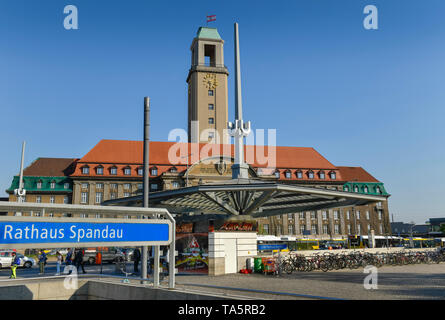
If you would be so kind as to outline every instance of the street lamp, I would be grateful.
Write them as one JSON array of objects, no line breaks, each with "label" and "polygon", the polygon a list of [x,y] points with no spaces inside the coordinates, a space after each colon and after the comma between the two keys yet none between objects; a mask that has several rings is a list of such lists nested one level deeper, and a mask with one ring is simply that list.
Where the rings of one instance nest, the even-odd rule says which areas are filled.
[{"label": "street lamp", "polygon": [[187,158],[186,169],[187,167],[186,172],[186,187],[188,187],[188,169],[189,157],[195,154],[192,153],[190,154],[189,154],[185,156],[180,157],[181,159],[183,158]]}]

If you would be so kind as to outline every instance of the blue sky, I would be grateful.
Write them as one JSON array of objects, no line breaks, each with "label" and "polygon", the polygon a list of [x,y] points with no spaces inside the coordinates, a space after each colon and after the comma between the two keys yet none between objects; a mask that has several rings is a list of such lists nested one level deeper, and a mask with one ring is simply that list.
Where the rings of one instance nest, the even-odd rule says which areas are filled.
[{"label": "blue sky", "polygon": [[[38,157],[81,157],[101,139],[142,139],[143,96],[151,97],[151,139],[166,141],[170,129],[187,127],[187,104],[186,77],[190,62],[190,44],[199,26],[205,25],[206,14],[217,14],[217,21],[208,24],[217,28],[225,43],[225,63],[233,76],[233,22],[239,22],[240,30],[244,118],[252,121],[254,128],[277,128],[277,145],[313,147],[335,165],[361,166],[383,182],[390,193],[390,211],[397,221],[425,222],[429,217],[445,216],[445,157],[443,121],[445,114],[445,23],[443,19],[445,4],[442,0],[387,0],[199,1],[158,1],[136,0],[125,1],[55,0],[0,0],[0,196],[5,196],[13,175],[18,173],[22,140],[27,142],[26,166]],[[79,9],[79,29],[68,31],[63,28],[63,8],[70,3]],[[363,26],[364,6],[374,4],[379,12],[379,30],[366,30]],[[229,76],[229,119],[234,118],[233,77]]]}]

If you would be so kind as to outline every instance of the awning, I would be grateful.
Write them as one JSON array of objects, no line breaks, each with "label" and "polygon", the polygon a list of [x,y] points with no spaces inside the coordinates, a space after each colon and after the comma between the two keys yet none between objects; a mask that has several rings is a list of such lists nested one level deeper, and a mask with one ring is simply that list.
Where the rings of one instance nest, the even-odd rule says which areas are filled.
[{"label": "awning", "polygon": [[[312,187],[306,187],[249,179],[233,179],[217,184],[208,184],[150,193],[149,197],[150,207],[159,207],[166,208],[170,213],[183,214],[195,213],[202,214],[245,215],[255,218],[309,211],[364,205],[374,202],[386,201],[387,196],[370,195]],[[141,206],[143,199],[142,194],[134,197],[129,197],[105,201],[102,205],[135,206]]]}]

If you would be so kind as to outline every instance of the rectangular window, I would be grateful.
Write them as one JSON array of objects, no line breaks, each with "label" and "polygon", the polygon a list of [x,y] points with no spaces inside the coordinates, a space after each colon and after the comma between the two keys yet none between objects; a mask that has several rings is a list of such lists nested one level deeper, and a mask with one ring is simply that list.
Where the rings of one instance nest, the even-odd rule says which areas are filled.
[{"label": "rectangular window", "polygon": [[158,188],[158,184],[151,184],[151,189],[153,190],[157,190]]},{"label": "rectangular window", "polygon": [[381,220],[382,220],[382,212],[383,211],[379,210],[378,215],[378,219]]},{"label": "rectangular window", "polygon": [[128,192],[124,192],[124,197],[130,197],[130,193]]},{"label": "rectangular window", "polygon": [[81,195],[81,203],[87,203],[88,199],[88,193],[86,192],[82,192]]},{"label": "rectangular window", "polygon": [[368,224],[368,232],[372,231],[371,230],[371,226],[372,225]]},{"label": "rectangular window", "polygon": [[102,203],[103,199],[103,192],[96,192],[96,203]]},{"label": "rectangular window", "polygon": [[314,225],[311,225],[311,233],[312,235],[317,234],[317,229],[318,229],[316,224],[312,224]]},{"label": "rectangular window", "polygon": [[50,203],[54,204],[55,202],[55,197],[54,196],[50,196]]},{"label": "rectangular window", "polygon": [[300,234],[303,234],[306,229],[306,227],[303,223],[303,225],[300,225]]},{"label": "rectangular window", "polygon": [[265,234],[269,234],[269,225],[268,224],[265,224],[264,223],[263,228]]},{"label": "rectangular window", "polygon": [[87,183],[82,183],[81,186],[82,189],[88,189],[89,184]]},{"label": "rectangular window", "polygon": [[69,183],[64,183],[64,189],[69,189],[70,185]]},{"label": "rectangular window", "polygon": [[114,193],[110,193],[110,198],[112,199],[116,199],[116,196],[117,194],[113,192]]},{"label": "rectangular window", "polygon": [[131,175],[131,168],[125,168],[124,171],[124,175]]},{"label": "rectangular window", "polygon": [[299,215],[300,219],[305,219],[305,213],[304,212],[300,212]]},{"label": "rectangular window", "polygon": [[328,234],[328,226],[327,225],[323,225],[323,234]]},{"label": "rectangular window", "polygon": [[370,212],[368,211],[366,211],[366,219],[369,220],[370,218]]},{"label": "rectangular window", "polygon": [[103,175],[103,167],[98,167],[97,170],[96,169],[98,175]]},{"label": "rectangular window", "polygon": [[214,94],[213,90],[208,90],[208,96],[214,96]]},{"label": "rectangular window", "polygon": [[316,213],[317,212],[313,211],[311,213],[311,219],[316,219]]},{"label": "rectangular window", "polygon": [[138,168],[138,175],[142,176],[143,174],[143,168]]},{"label": "rectangular window", "polygon": [[117,168],[116,167],[112,167],[110,170],[110,174],[113,175],[117,175]]},{"label": "rectangular window", "polygon": [[285,171],[285,177],[288,179],[292,178],[291,177],[291,172],[287,171],[286,173]]},{"label": "rectangular window", "polygon": [[172,184],[172,188],[179,188],[179,183],[177,181],[173,181]]},{"label": "rectangular window", "polygon": [[303,177],[303,173],[300,171],[297,172],[297,177],[298,179],[302,179]]},{"label": "rectangular window", "polygon": [[359,225],[361,224],[357,225],[357,233],[360,234],[361,234],[361,225]]},{"label": "rectangular window", "polygon": [[111,183],[113,184],[110,184],[110,188],[113,189],[117,189],[118,187],[119,186],[115,183]]},{"label": "rectangular window", "polygon": [[323,220],[327,220],[327,212],[326,211],[322,211],[322,218]]},{"label": "rectangular window", "polygon": [[53,189],[55,189],[55,182],[51,182],[50,184],[50,188]]},{"label": "rectangular window", "polygon": [[40,181],[38,182],[37,183],[37,189],[41,189],[42,187],[42,182]]},{"label": "rectangular window", "polygon": [[141,183],[139,184],[137,184],[137,186],[138,190],[142,190],[143,188],[143,184]]},{"label": "rectangular window", "polygon": [[131,190],[131,184],[127,183],[124,184],[124,189],[127,190]]},{"label": "rectangular window", "polygon": [[83,213],[79,215],[81,216],[79,217],[83,218],[87,218],[87,215]]},{"label": "rectangular window", "polygon": [[338,220],[338,211],[334,211],[333,214],[334,220]]},{"label": "rectangular window", "polygon": [[351,225],[348,224],[347,226],[347,230],[348,234],[351,234]]},{"label": "rectangular window", "polygon": [[50,213],[49,212],[48,217],[54,217],[54,213]]},{"label": "rectangular window", "polygon": [[41,203],[41,196],[36,196],[36,203]]},{"label": "rectangular window", "polygon": [[381,234],[383,234],[383,227],[381,223],[379,226],[380,235]]},{"label": "rectangular window", "polygon": [[152,168],[154,169],[151,169],[151,175],[155,176],[159,173],[158,172],[156,168]]},{"label": "rectangular window", "polygon": [[96,189],[103,189],[104,185],[103,183],[96,183]]},{"label": "rectangular window", "polygon": [[69,202],[69,197],[68,196],[64,196],[64,204],[68,204]]},{"label": "rectangular window", "polygon": [[336,224],[334,226],[334,232],[335,234],[339,234],[340,233],[339,230],[339,226],[340,225]]},{"label": "rectangular window", "polygon": [[288,234],[290,235],[294,234],[293,227],[293,225],[289,224],[288,227]]},{"label": "rectangular window", "polygon": [[208,110],[214,110],[214,104],[208,104]]},{"label": "rectangular window", "polygon": [[357,211],[356,214],[356,218],[359,219],[360,219],[360,211]]},{"label": "rectangular window", "polygon": [[89,174],[89,167],[83,167],[82,170],[82,174]]},{"label": "rectangular window", "polygon": [[95,214],[95,218],[98,219],[102,218],[101,217],[101,214]]},{"label": "rectangular window", "polygon": [[208,123],[210,124],[214,124],[214,118],[208,118]]},{"label": "rectangular window", "polygon": [[349,220],[350,218],[350,211],[347,211],[346,214],[346,219]]}]

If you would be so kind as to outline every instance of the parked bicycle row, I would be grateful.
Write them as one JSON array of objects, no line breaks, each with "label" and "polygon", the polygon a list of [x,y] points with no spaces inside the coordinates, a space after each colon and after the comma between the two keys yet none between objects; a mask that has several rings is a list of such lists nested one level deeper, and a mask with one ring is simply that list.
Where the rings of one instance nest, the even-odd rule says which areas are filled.
[{"label": "parked bicycle row", "polygon": [[291,253],[285,256],[281,256],[275,260],[276,272],[290,274],[297,271],[302,272],[307,272],[315,270],[321,270],[325,272],[332,270],[338,270],[347,268],[351,269],[355,269],[369,265],[377,267],[381,267],[385,265],[402,265],[426,263],[430,264],[435,263],[445,262],[445,251],[419,251],[384,253],[378,253],[356,252],[345,254],[328,253],[320,254],[316,254],[312,256],[306,256],[299,254],[295,254]]}]

